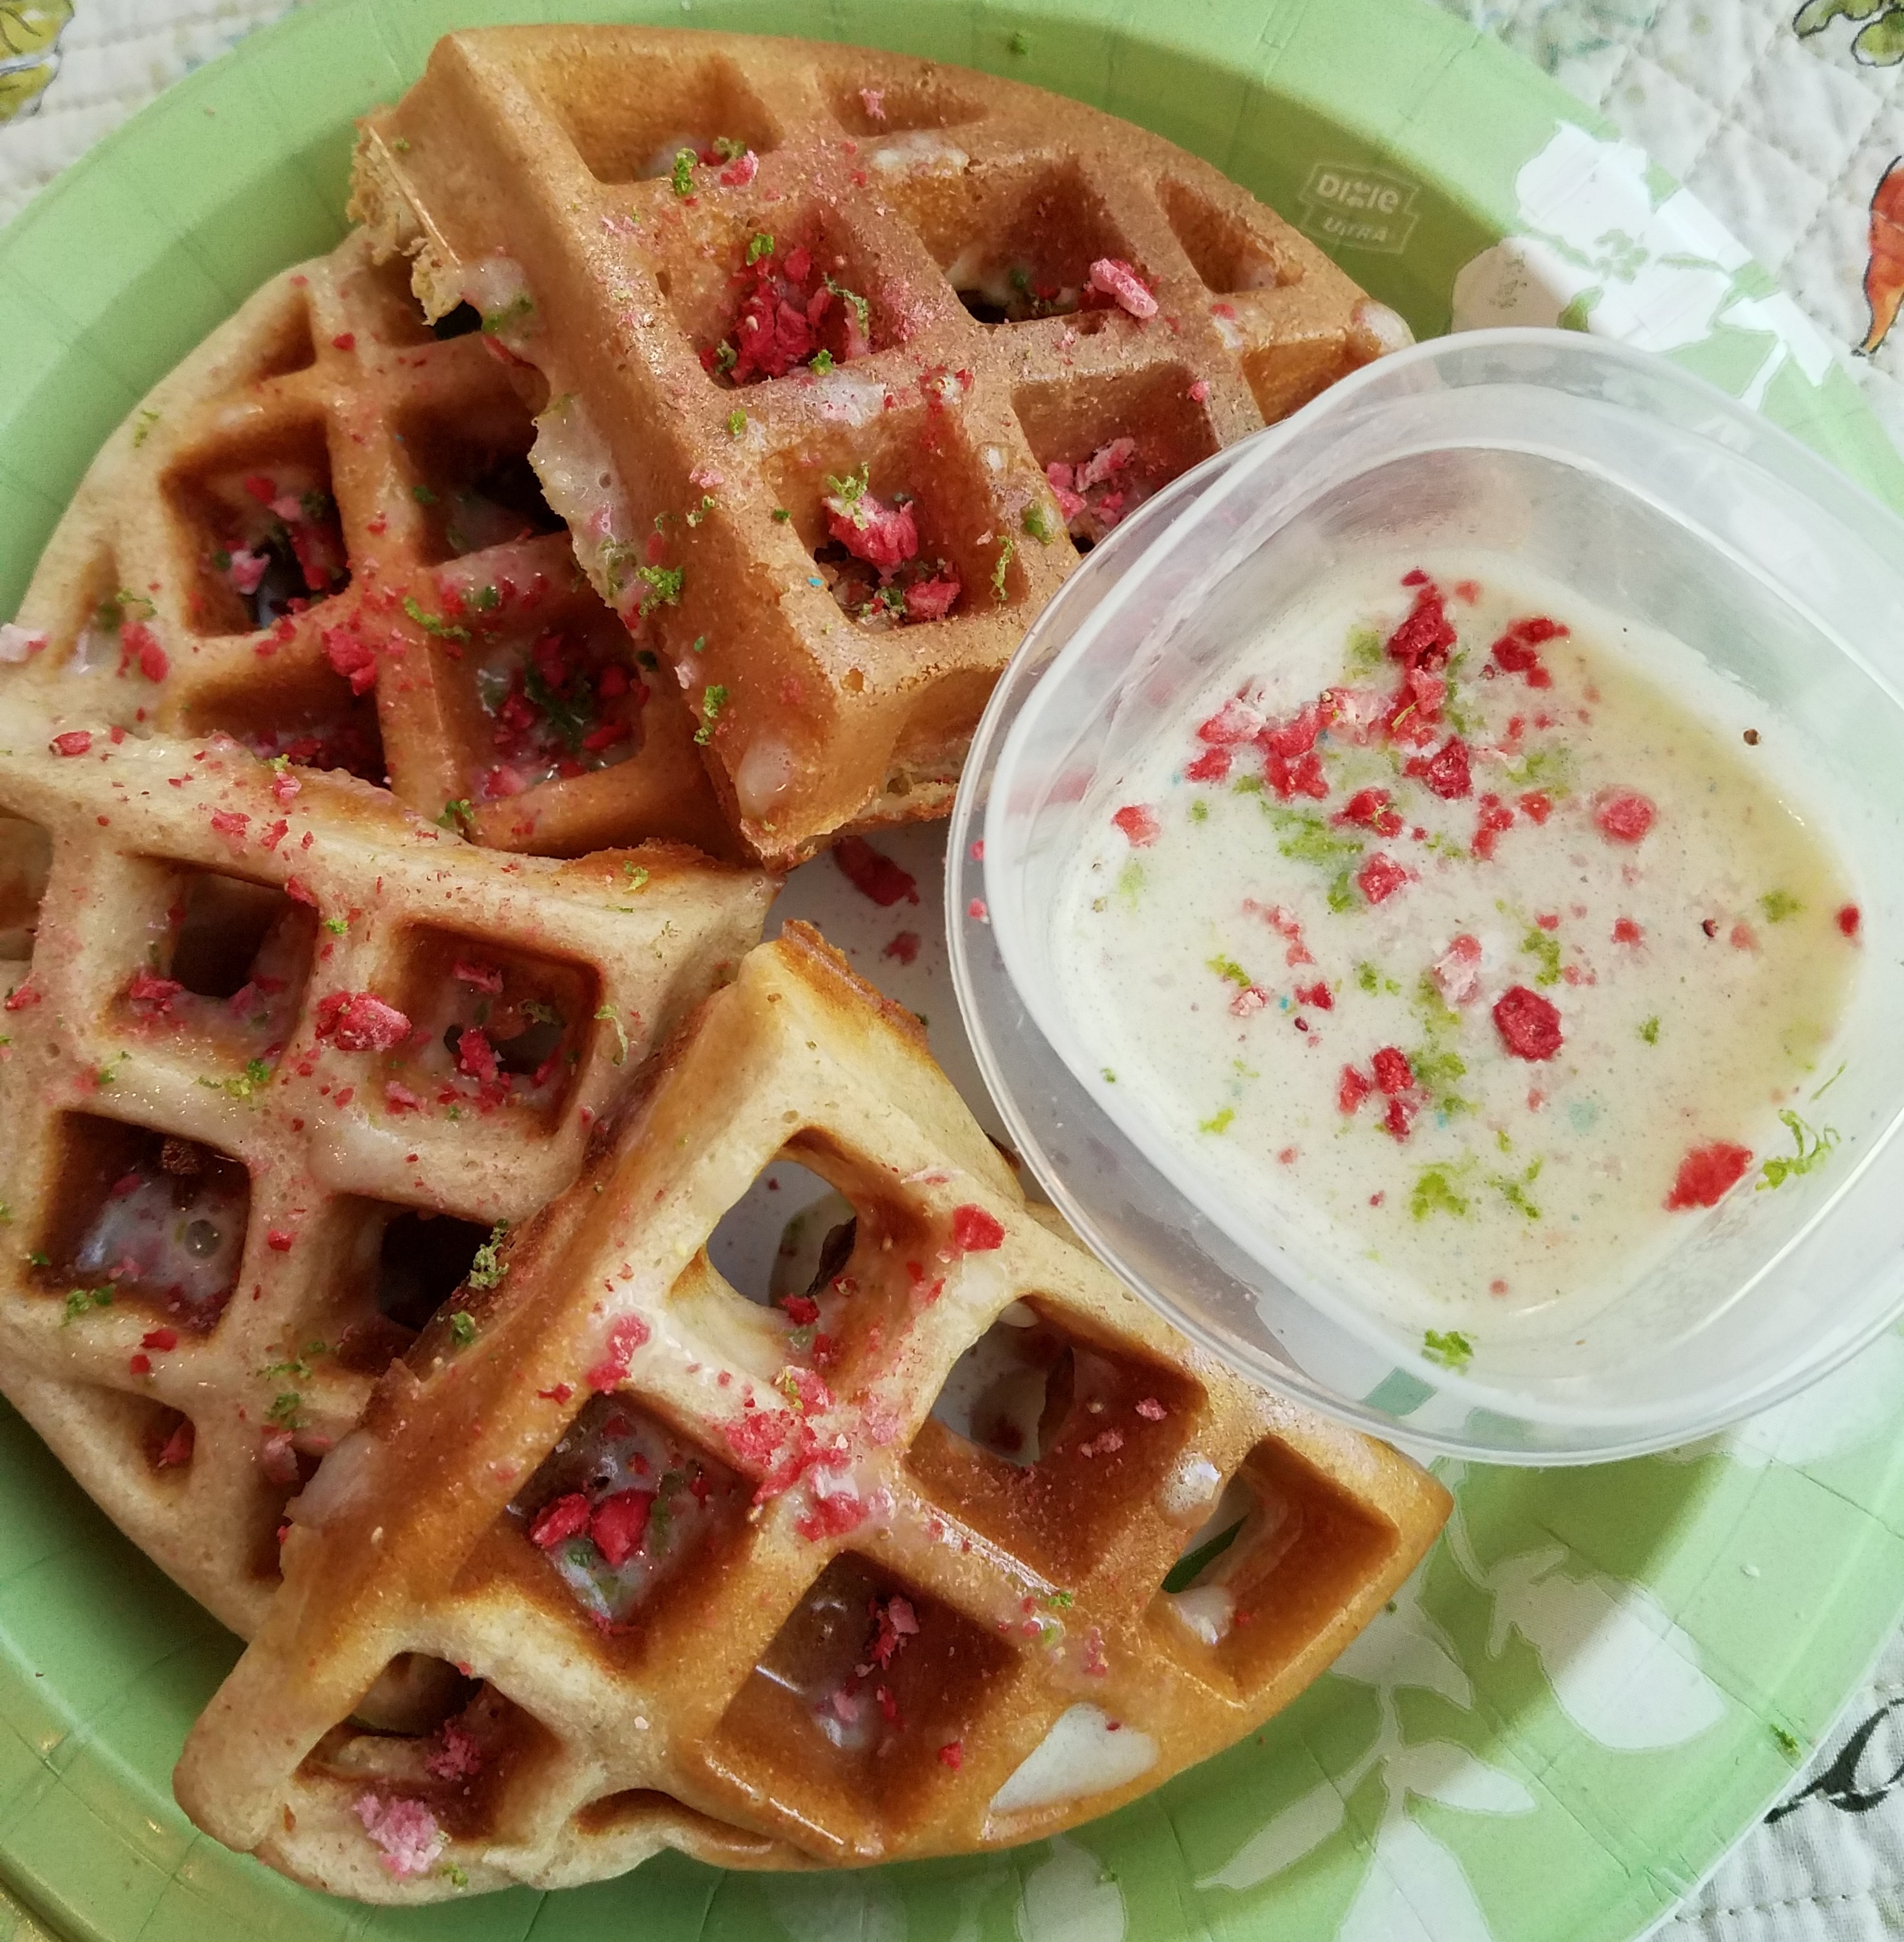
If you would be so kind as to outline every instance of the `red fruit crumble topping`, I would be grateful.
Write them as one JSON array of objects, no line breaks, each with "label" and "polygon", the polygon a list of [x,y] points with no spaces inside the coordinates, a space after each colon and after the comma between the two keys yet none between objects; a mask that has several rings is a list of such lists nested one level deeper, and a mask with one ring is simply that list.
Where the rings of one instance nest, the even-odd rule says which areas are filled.
[{"label": "red fruit crumble topping", "polygon": [[1713,1207],[1743,1178],[1754,1158],[1749,1149],[1732,1143],[1716,1141],[1689,1151],[1682,1159],[1664,1205],[1670,1211]]},{"label": "red fruit crumble topping", "polygon": [[745,1507],[745,1490],[730,1473],[683,1443],[654,1417],[623,1397],[598,1395],[588,1404],[511,1506],[512,1513],[594,1623],[608,1631],[629,1626],[663,1586],[737,1524]]},{"label": "red fruit crumble topping", "polygon": [[834,273],[846,271],[846,259],[830,254],[823,245],[793,242],[783,247],[780,239],[764,231],[753,234],[730,283],[738,299],[733,323],[719,342],[700,351],[702,364],[718,381],[739,387],[770,378],[782,378],[803,366],[823,375],[837,364],[865,356],[874,347],[871,303]]},{"label": "red fruit crumble topping", "polygon": [[1552,1058],[1563,1043],[1560,1012],[1549,1000],[1524,985],[1515,985],[1505,992],[1492,1006],[1493,1019],[1503,1044],[1514,1057],[1532,1061],[1543,1061]]},{"label": "red fruit crumble topping", "polygon": [[912,496],[896,492],[883,498],[871,490],[870,461],[844,477],[828,476],[822,505],[831,542],[816,550],[815,565],[837,605],[854,619],[877,630],[904,624],[944,620],[958,602],[963,588],[957,573],[943,557],[925,557]]},{"label": "red fruit crumble topping", "polygon": [[917,881],[911,874],[862,838],[847,835],[834,845],[832,853],[836,865],[855,888],[880,908],[889,908],[902,901],[917,905],[920,900]]},{"label": "red fruit crumble topping", "polygon": [[1003,1246],[1006,1230],[996,1218],[984,1208],[969,1204],[960,1205],[954,1211],[952,1225],[954,1245],[962,1253],[994,1251]]}]

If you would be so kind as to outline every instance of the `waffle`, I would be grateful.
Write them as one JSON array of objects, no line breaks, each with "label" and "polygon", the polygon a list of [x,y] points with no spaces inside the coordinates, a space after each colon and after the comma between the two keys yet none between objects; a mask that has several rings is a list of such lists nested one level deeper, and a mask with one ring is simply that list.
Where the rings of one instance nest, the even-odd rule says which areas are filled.
[{"label": "waffle", "polygon": [[640,1061],[758,939],[772,881],[661,843],[564,863],[478,850],[360,783],[268,768],[228,742],[145,741],[81,731],[0,757],[0,1387],[121,1529],[228,1627],[249,1635],[275,1588],[283,1506],[359,1417],[377,1377],[492,1244],[497,1224],[522,1220],[576,1178],[594,1121],[628,1090]]},{"label": "waffle", "polygon": [[764,859],[794,861],[837,830],[944,814],[972,731],[997,674],[1080,551],[1168,480],[1408,337],[1407,329],[1268,209],[1183,150],[1092,109],[996,77],[850,47],[690,31],[566,26],[472,31],[447,36],[407,96],[363,124],[352,204],[383,250],[414,256],[416,290],[433,315],[470,302],[552,397],[534,461],[604,598],[647,620],[699,718],[714,779],[745,839]]},{"label": "waffle", "polygon": [[[1116,1806],[1257,1726],[1321,1671],[1404,1580],[1446,1515],[1445,1493],[1404,1457],[1242,1386],[1180,1337],[1034,1210],[928,1052],[916,1021],[883,1002],[807,927],[791,924],[709,1002],[577,1187],[507,1242],[494,1287],[464,1297],[473,1325],[460,1341],[440,1319],[381,1383],[361,1429],[292,1508],[284,1593],[188,1740],[175,1787],[201,1827],[304,1882],[369,1901],[417,1901],[519,1882],[551,1888],[617,1874],[666,1845],[728,1865],[856,1864],[1018,1844]],[[818,1172],[844,1197],[808,1288],[764,1306],[720,1278],[706,1249],[716,1224],[776,1157]],[[464,1680],[429,1734],[367,1735],[347,1719],[390,1662],[447,1661]],[[1211,1512],[1238,1534],[1188,1588],[1159,1588]]]},{"label": "waffle", "polygon": [[566,856],[658,836],[736,854],[678,688],[590,591],[525,460],[534,430],[491,342],[476,332],[439,340],[396,275],[372,265],[363,238],[354,236],[331,255],[274,277],[162,382],[106,443],[54,535],[0,653],[0,708],[28,699],[79,728],[117,724],[196,736],[223,731],[258,753],[388,783],[399,800],[493,847]]}]

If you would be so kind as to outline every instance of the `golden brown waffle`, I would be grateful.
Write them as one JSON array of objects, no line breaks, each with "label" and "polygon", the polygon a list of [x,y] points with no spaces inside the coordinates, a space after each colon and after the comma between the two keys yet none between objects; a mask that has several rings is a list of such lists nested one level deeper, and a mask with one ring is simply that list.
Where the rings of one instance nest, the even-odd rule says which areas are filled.
[{"label": "golden brown waffle", "polygon": [[257,752],[384,782],[409,806],[500,848],[568,856],[658,836],[733,853],[677,686],[595,599],[525,461],[534,429],[491,341],[476,332],[439,341],[395,274],[373,266],[361,236],[272,280],[164,381],[107,442],[57,531],[0,653],[0,708],[29,697],[77,727],[116,724],[196,736],[222,730]]},{"label": "golden brown waffle", "polygon": [[[1254,1728],[1317,1674],[1403,1581],[1446,1516],[1445,1493],[1402,1456],[1238,1384],[1037,1215],[929,1055],[914,1020],[885,1004],[805,927],[791,926],[712,1000],[580,1184],[503,1248],[497,1285],[464,1297],[473,1326],[461,1339],[440,1319],[382,1383],[360,1429],[292,1509],[283,1594],[189,1739],[175,1785],[201,1827],[305,1882],[369,1901],[422,1901],[518,1882],[552,1887],[619,1873],[665,1845],[730,1864],[859,1864],[1019,1843],[1116,1806]],[[812,1292],[761,1306],[715,1273],[706,1248],[713,1227],[776,1156],[821,1173],[850,1203],[854,1224],[831,1236]],[[407,1654],[450,1662],[466,1679],[433,1732],[404,1738],[341,1726],[389,1663]],[[1220,1500],[1242,1528],[1189,1590],[1159,1587]]]},{"label": "golden brown waffle", "polygon": [[[433,314],[472,301],[509,349],[539,368],[560,409],[546,414],[535,463],[605,598],[647,616],[704,725],[721,795],[759,855],[788,861],[840,829],[944,813],[975,721],[1004,662],[1083,544],[1182,471],[1407,338],[1407,329],[1263,205],[1174,145],[1077,103],[992,76],[850,47],[690,31],[562,26],[472,31],[445,37],[409,95],[364,124],[353,204],[383,248],[415,255],[416,288]],[[905,498],[911,531],[883,547],[883,518]]]},{"label": "golden brown waffle", "polygon": [[772,881],[661,843],[564,864],[478,850],[348,780],[275,772],[230,744],[69,732],[47,746],[0,754],[0,1387],[116,1522],[228,1626],[249,1634],[274,1588],[283,1506],[358,1417],[376,1377],[460,1282],[497,1224],[522,1219],[575,1179],[595,1120],[624,1094],[645,1053],[714,986],[758,937]]}]

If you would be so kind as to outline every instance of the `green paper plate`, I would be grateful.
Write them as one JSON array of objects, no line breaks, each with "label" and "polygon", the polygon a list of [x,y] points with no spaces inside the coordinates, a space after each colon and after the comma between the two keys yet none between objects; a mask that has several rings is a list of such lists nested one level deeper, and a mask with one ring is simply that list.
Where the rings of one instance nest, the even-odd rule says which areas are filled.
[{"label": "green paper plate", "polygon": [[[728,1876],[669,1856],[620,1882],[546,1897],[522,1891],[412,1913],[375,1912],[311,1895],[196,1835],[171,1804],[168,1775],[188,1725],[235,1656],[237,1645],[117,1536],[16,1417],[0,1407],[0,1941],[207,1942],[414,1937],[421,1942],[568,1942],[634,1933],[656,1942],[1626,1942],[1700,1877],[1785,1781],[1857,1680],[1904,1605],[1904,1337],[1891,1334],[1817,1389],[1728,1438],[1673,1456],[1571,1472],[1448,1469],[1459,1508],[1448,1534],[1394,1607],[1272,1726],[1133,1807],[1055,1842],[978,1860],[805,1877]],[[1132,0],[1048,0],[1015,8],[972,0],[553,0],[546,8],[491,0],[319,0],[176,87],[0,233],[0,614],[11,613],[43,541],[93,450],[142,391],[265,277],[339,236],[353,117],[407,86],[440,31],[508,19],[613,17],[862,41],[1008,74],[1082,97],[1183,142],[1277,205],[1424,334],[1474,323],[1563,321],[1662,350],[1750,401],[1900,507],[1904,469],[1818,335],[1728,235],[1641,155],[1511,54],[1416,0],[1186,0],[1141,14]]]}]

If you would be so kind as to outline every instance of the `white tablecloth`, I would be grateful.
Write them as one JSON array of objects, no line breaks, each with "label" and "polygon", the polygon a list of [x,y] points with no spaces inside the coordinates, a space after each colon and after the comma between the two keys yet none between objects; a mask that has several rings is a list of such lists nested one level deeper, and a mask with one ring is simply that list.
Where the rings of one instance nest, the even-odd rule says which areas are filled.
[{"label": "white tablecloth", "polygon": [[[1867,65],[1852,43],[1863,23],[1840,17],[1814,24],[1833,0],[1814,0],[1794,18],[1794,0],[1440,0],[1450,11],[1496,34],[1608,116],[1700,195],[1780,280],[1844,354],[1894,439],[1904,446],[1904,328],[1869,357],[1853,355],[1869,322],[1863,292],[1872,194],[1887,167],[1904,154],[1904,67]],[[1856,1942],[1904,1934],[1904,1634],[1898,1634],[1788,1798],[1732,1852],[1706,1886],[1655,1931],[1656,1942]],[[59,35],[49,83],[35,91],[16,81],[12,96],[29,96],[26,110],[0,124],[0,222],[161,89],[294,4],[294,0],[0,0],[0,105],[5,102],[9,16],[72,17]],[[1904,0],[1853,0],[1869,19],[1904,19]]]}]

